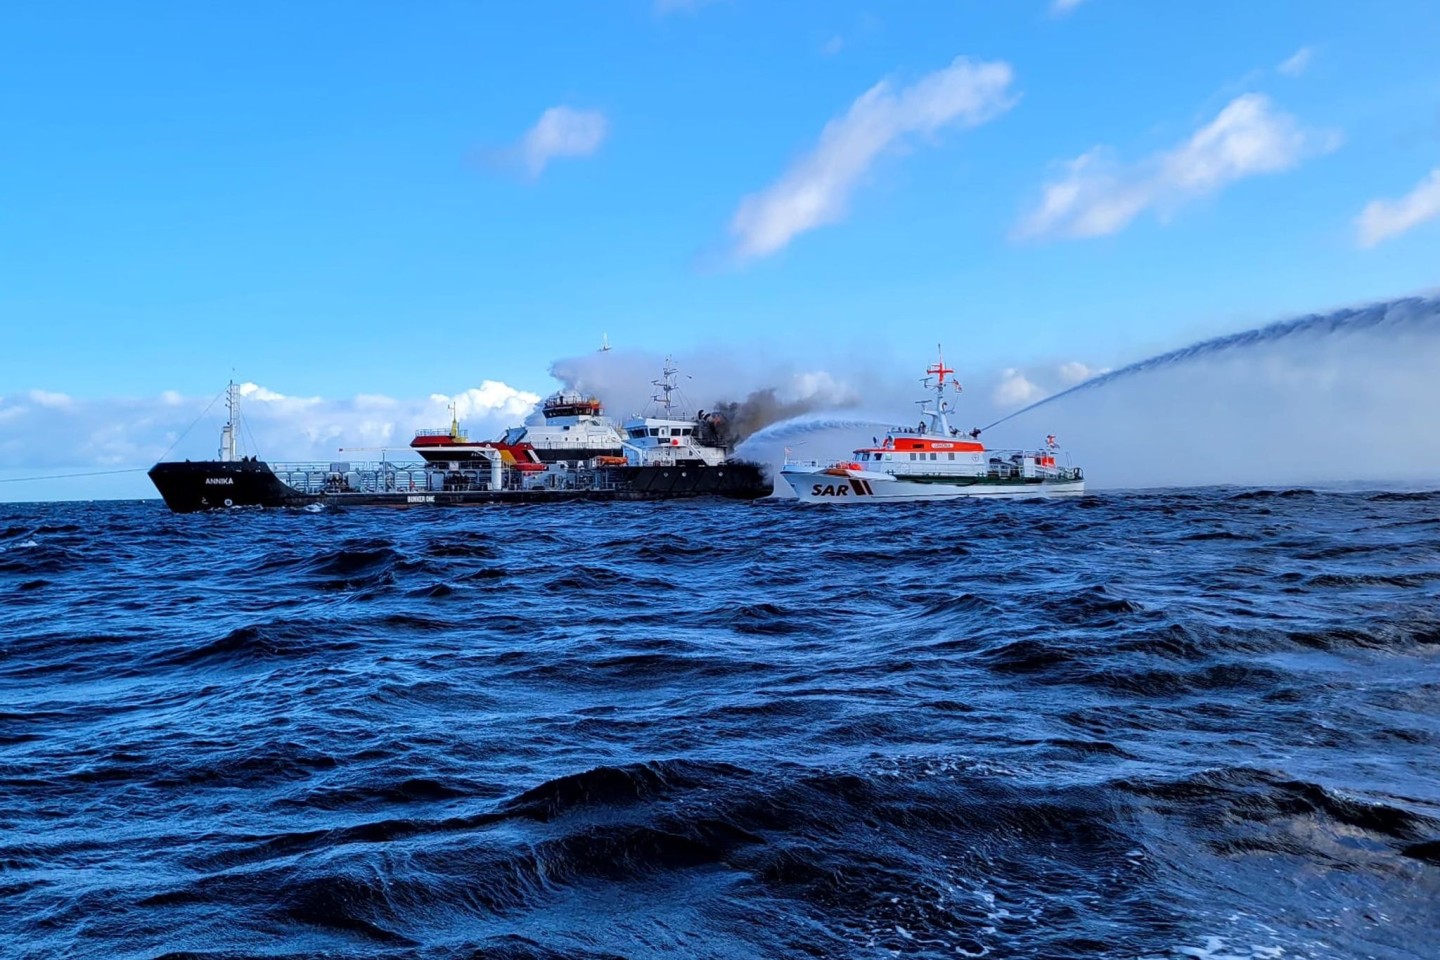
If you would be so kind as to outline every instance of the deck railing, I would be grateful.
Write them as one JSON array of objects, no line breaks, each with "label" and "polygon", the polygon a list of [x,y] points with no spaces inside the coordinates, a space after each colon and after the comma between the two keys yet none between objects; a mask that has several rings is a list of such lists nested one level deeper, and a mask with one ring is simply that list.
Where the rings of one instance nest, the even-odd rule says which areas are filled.
[{"label": "deck railing", "polygon": [[[297,491],[308,494],[333,493],[426,493],[491,490],[493,476],[489,464],[471,469],[450,470],[422,463],[363,462],[329,462],[271,463],[271,470],[279,480]],[[508,465],[502,468],[500,489],[582,489],[604,491],[617,489],[624,485],[611,471],[584,469],[524,473]]]}]

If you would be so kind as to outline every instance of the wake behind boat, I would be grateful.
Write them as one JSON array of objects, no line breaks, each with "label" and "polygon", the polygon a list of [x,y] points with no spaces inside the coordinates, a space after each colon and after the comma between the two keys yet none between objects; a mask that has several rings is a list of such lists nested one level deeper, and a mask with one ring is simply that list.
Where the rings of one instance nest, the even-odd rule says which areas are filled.
[{"label": "wake behind boat", "polygon": [[979,439],[979,429],[963,434],[949,423],[950,404],[945,398],[947,386],[960,393],[960,382],[947,378],[956,371],[945,366],[942,353],[938,362],[927,368],[924,383],[935,391],[935,400],[921,400],[921,418],[916,428],[892,428],[873,446],[853,450],[853,460],[827,463],[786,459],[781,474],[803,502],[861,502],[939,500],[967,497],[1009,498],[1075,496],[1085,492],[1081,468],[1057,464],[1058,443],[1053,435],[1047,437],[1045,450],[988,450]]}]

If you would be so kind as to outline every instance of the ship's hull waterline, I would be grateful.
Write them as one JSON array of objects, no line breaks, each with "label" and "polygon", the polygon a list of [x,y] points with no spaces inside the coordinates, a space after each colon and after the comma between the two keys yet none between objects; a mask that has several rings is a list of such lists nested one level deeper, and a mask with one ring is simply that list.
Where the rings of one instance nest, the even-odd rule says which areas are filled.
[{"label": "ship's hull waterline", "polygon": [[657,500],[712,496],[736,499],[755,499],[769,495],[773,488],[759,464],[734,460],[718,465],[613,466],[585,472],[557,473],[522,480],[507,473],[501,485],[494,488],[474,474],[384,470],[335,471],[323,482],[301,489],[286,482],[264,460],[163,462],[155,465],[148,474],[168,506],[178,514],[246,507],[305,507],[311,505],[408,507],[551,503],[581,500],[600,501]]},{"label": "ship's hull waterline", "polygon": [[1084,495],[1085,483],[1083,479],[1063,480],[1040,478],[993,480],[989,478],[932,480],[907,479],[875,472],[841,475],[830,474],[823,471],[787,471],[781,474],[802,503],[849,503],[975,499],[1018,499],[1073,497]]}]

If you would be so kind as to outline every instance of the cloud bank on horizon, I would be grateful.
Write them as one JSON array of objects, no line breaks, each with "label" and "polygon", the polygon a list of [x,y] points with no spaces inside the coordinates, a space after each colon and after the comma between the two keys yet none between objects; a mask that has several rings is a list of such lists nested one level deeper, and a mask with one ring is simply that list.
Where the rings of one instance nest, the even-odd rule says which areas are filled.
[{"label": "cloud bank on horizon", "polygon": [[[223,397],[197,398],[166,391],[155,397],[82,399],[38,389],[0,397],[0,471],[90,468],[94,469],[146,467],[160,459],[207,459],[216,456],[220,426],[224,419]],[[381,449],[405,450],[416,428],[449,426],[451,404],[473,435],[487,438],[521,421],[539,400],[539,395],[489,380],[454,395],[433,394],[424,398],[399,398],[367,393],[345,399],[289,396],[251,382],[239,385],[242,428],[238,436],[243,454],[289,461],[325,461],[379,458]],[[55,437],[67,437],[67,443],[54,443]]]}]

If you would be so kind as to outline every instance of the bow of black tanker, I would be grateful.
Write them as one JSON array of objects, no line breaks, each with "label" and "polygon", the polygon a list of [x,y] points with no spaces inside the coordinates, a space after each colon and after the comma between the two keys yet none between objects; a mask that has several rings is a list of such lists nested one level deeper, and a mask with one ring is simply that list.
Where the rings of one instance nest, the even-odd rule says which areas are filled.
[{"label": "bow of black tanker", "polygon": [[301,506],[316,499],[288,486],[280,480],[266,462],[255,459],[233,460],[161,462],[151,468],[147,474],[167,505],[176,513],[184,513],[244,506],[261,506],[268,507]]}]

